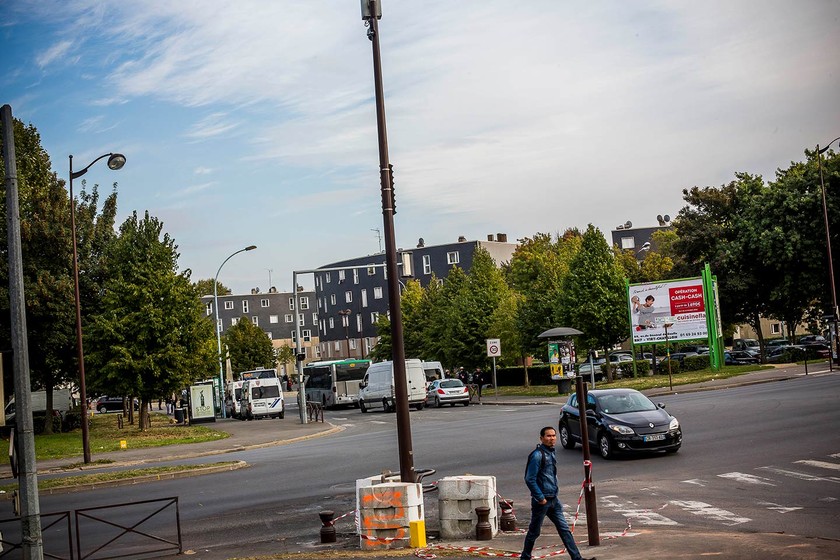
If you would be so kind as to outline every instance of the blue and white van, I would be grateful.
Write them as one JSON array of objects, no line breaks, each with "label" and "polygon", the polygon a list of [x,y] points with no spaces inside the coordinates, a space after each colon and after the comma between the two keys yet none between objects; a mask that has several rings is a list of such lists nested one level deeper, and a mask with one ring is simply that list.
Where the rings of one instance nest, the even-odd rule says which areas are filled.
[{"label": "blue and white van", "polygon": [[285,414],[284,400],[281,382],[278,378],[247,379],[243,384],[240,405],[240,417],[250,421],[255,418],[270,417],[283,419]]}]

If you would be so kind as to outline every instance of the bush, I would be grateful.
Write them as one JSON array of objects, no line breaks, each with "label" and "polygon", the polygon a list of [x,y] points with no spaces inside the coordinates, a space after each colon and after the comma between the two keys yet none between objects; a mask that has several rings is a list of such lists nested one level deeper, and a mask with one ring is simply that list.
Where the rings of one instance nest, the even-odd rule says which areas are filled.
[{"label": "bush", "polygon": [[69,432],[81,428],[82,416],[79,410],[77,408],[76,410],[68,411],[64,416],[61,428],[63,432]]},{"label": "bush", "polygon": [[[33,430],[34,434],[42,434],[44,431],[46,419],[45,413],[33,413]],[[62,419],[60,415],[57,414],[52,417],[52,427],[54,433],[60,433],[62,428]]]},{"label": "bush", "polygon": [[709,367],[709,355],[697,355],[695,356],[687,356],[683,361],[681,368],[682,371],[697,371],[705,369]]},{"label": "bush", "polygon": [[[650,375],[651,369],[651,364],[646,360],[643,359],[635,361],[636,372],[637,376],[645,376]],[[628,370],[632,375],[632,366]]]}]

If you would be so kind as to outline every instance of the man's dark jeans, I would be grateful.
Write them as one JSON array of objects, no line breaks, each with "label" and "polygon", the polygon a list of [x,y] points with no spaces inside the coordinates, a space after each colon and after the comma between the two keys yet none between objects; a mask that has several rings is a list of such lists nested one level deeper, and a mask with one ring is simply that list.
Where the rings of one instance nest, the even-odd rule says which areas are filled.
[{"label": "man's dark jeans", "polygon": [[534,545],[541,532],[541,527],[546,515],[553,522],[565,546],[571,560],[581,560],[581,555],[574,540],[573,536],[562,514],[562,505],[558,498],[547,498],[546,504],[540,504],[535,499],[531,498],[531,519],[520,558],[524,560],[530,560]]}]

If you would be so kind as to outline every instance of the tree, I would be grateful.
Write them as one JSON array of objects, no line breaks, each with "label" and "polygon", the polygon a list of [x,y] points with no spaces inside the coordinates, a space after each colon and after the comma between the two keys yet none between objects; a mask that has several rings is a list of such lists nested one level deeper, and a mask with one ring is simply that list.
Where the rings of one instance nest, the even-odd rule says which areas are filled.
[{"label": "tree", "polygon": [[288,375],[289,372],[287,366],[290,363],[296,363],[296,350],[286,344],[276,349],[275,354],[277,363],[282,364]]},{"label": "tree", "polygon": [[[214,295],[214,279],[210,278],[211,279],[202,279],[195,282],[195,286],[197,293],[201,296]],[[220,282],[216,282],[217,295],[231,295],[231,290]]]},{"label": "tree", "polygon": [[272,369],[276,367],[276,358],[272,344],[265,332],[251,322],[247,316],[242,316],[239,321],[225,332],[222,343],[227,346],[230,357],[231,367],[235,377],[239,372],[262,368]]},{"label": "tree", "polygon": [[108,273],[104,281],[101,310],[92,320],[88,340],[91,386],[109,394],[140,397],[141,403],[140,429],[144,430],[147,423],[148,403],[161,396],[181,389],[193,381],[211,376],[216,362],[215,339],[211,323],[206,320],[203,307],[189,278],[189,271],[177,273],[177,246],[167,233],[162,235],[163,223],[147,214],[140,220],[135,212],[121,225],[118,236],[106,250],[104,259]]},{"label": "tree", "polygon": [[[583,346],[591,349],[602,348],[606,352],[609,347],[626,339],[630,331],[623,274],[623,270],[614,258],[613,253],[599,230],[590,224],[583,236],[580,249],[572,260],[570,267],[573,272],[565,277],[559,302],[561,322],[566,326],[578,329],[584,333],[580,338]],[[608,367],[608,380],[612,381],[612,374]]]}]

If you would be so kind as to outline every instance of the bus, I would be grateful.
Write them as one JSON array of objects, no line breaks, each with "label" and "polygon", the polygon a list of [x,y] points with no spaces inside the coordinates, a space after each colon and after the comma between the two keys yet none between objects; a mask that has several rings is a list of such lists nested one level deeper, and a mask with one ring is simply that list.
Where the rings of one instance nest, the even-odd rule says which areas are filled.
[{"label": "bus", "polygon": [[278,378],[277,371],[274,369],[267,369],[263,368],[249,371],[241,372],[239,379],[243,381],[253,379]]},{"label": "bus", "polygon": [[368,368],[371,364],[371,360],[361,359],[343,359],[311,362],[303,368],[307,401],[321,403],[326,409],[340,405],[347,405],[358,406],[358,396],[360,385]]}]

